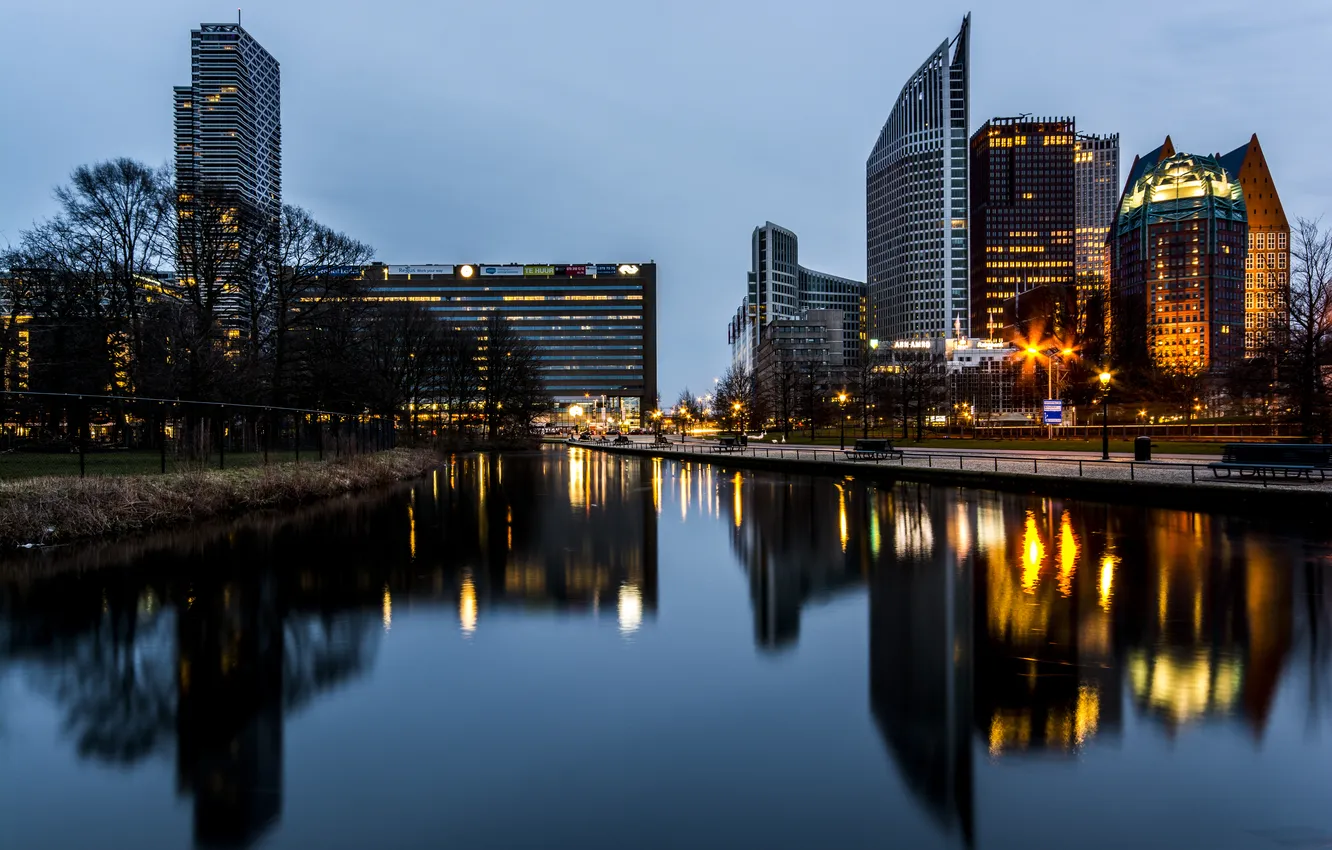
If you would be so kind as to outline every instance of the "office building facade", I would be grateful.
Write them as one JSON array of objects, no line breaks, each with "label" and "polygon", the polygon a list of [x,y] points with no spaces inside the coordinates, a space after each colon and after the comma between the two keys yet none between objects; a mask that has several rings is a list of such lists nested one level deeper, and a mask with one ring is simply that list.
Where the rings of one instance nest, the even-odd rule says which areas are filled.
[{"label": "office building facade", "polygon": [[1188,374],[1219,373],[1244,356],[1244,274],[1248,241],[1246,204],[1240,182],[1226,171],[1217,157],[1174,152],[1169,138],[1164,146],[1134,162],[1109,242],[1114,366],[1119,369],[1151,366]]},{"label": "office building facade", "polygon": [[904,85],[868,159],[866,169],[867,279],[867,334],[874,339],[890,339],[968,336],[970,322],[968,256],[969,14],[955,38],[944,41]]},{"label": "office building facade", "polygon": [[1244,349],[1246,358],[1271,356],[1275,347],[1286,345],[1289,314],[1291,230],[1265,156],[1255,133],[1248,143],[1219,158],[1228,174],[1238,179],[1245,199],[1249,238],[1245,269],[1244,306]]},{"label": "office building facade", "polygon": [[769,221],[753,231],[751,242],[752,267],[748,275],[746,296],[728,324],[728,343],[732,349],[732,368],[754,371],[757,367],[756,355],[763,338],[763,329],[776,320],[800,318],[810,311],[838,311],[842,317],[842,357],[848,363],[857,362],[863,337],[862,318],[865,287],[863,282],[804,267],[799,262],[799,241],[794,232]]},{"label": "office building facade", "polygon": [[537,349],[545,385],[557,404],[557,414],[574,404],[601,407],[629,427],[640,425],[657,406],[656,264],[652,263],[608,263],[525,265],[456,264],[452,265],[390,265],[375,263],[362,271],[370,297],[378,301],[416,301],[454,329],[479,333],[490,316],[500,314]]},{"label": "office building facade", "polygon": [[[970,182],[970,286],[971,328],[978,338],[1001,340],[1004,326],[1003,305],[1009,299],[1020,298],[1038,287],[1073,288],[1075,269],[1075,189],[1074,168],[1075,122],[1071,119],[994,118],[982,126],[971,139]],[[1053,322],[1038,333],[1054,334]]]},{"label": "office building facade", "polygon": [[184,202],[205,186],[214,186],[238,195],[270,222],[278,222],[281,209],[281,137],[280,70],[278,61],[238,24],[203,24],[191,33],[191,84],[174,88],[175,164],[177,186]]},{"label": "office building facade", "polygon": [[1109,280],[1106,241],[1116,216],[1120,185],[1119,169],[1120,147],[1118,134],[1098,135],[1079,133],[1074,144],[1074,172],[1076,205],[1074,235],[1079,334],[1086,341],[1090,341],[1099,349],[1105,337],[1105,306]]}]

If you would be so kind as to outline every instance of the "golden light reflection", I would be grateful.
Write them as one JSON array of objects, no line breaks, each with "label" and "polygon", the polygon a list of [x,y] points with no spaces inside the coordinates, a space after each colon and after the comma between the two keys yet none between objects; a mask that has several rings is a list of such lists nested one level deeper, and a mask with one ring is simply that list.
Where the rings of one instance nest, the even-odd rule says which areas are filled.
[{"label": "golden light reflection", "polygon": [[734,524],[737,529],[742,525],[743,512],[741,488],[743,480],[741,473],[737,471],[734,476],[733,481],[733,502]]},{"label": "golden light reflection", "polygon": [[462,631],[467,634],[475,633],[478,617],[478,608],[475,584],[470,572],[465,572],[462,581],[459,604],[459,618]]},{"label": "golden light reflection", "polygon": [[437,507],[438,506],[439,500],[439,472],[437,468],[432,474],[433,490],[433,499]]},{"label": "golden light reflection", "polygon": [[876,557],[879,555],[881,547],[881,536],[879,516],[879,506],[876,499],[872,504],[870,519],[870,544],[872,554]]},{"label": "golden light reflection", "polygon": [[408,507],[409,529],[409,539],[410,557],[414,560],[416,557],[416,530],[413,504],[409,503]]},{"label": "golden light reflection", "polygon": [[382,622],[385,633],[391,630],[392,619],[392,604],[391,593],[388,585],[386,582],[383,588],[382,605]]},{"label": "golden light reflection", "polygon": [[1094,683],[1083,683],[1079,687],[1075,717],[1075,744],[1079,747],[1083,747],[1092,738],[1096,735],[1099,723],[1099,687]]},{"label": "golden light reflection", "polygon": [[846,552],[849,538],[847,512],[846,505],[846,495],[844,487],[840,484],[835,484],[838,490],[839,504],[839,535],[842,552]]},{"label": "golden light reflection", "polygon": [[685,464],[680,468],[679,487],[681,498],[681,520],[687,520],[688,511],[692,485],[690,479],[691,468],[689,464]]},{"label": "golden light reflection", "polygon": [[570,454],[569,481],[569,497],[572,507],[583,507],[586,503],[586,490],[585,467],[582,451],[575,448]]},{"label": "golden light reflection", "polygon": [[642,620],[642,602],[641,593],[637,585],[626,582],[620,585],[618,599],[617,610],[620,632],[625,635],[631,634],[640,628]]},{"label": "golden light reflection", "polygon": [[969,506],[965,504],[957,504],[955,512],[955,521],[953,529],[953,538],[952,545],[959,563],[965,561],[970,552],[972,535],[969,511]]},{"label": "golden light reflection", "polygon": [[1062,516],[1059,544],[1059,558],[1058,589],[1060,594],[1065,597],[1071,596],[1079,549],[1076,536],[1073,531],[1069,512],[1065,511]]},{"label": "golden light reflection", "polygon": [[652,475],[652,492],[654,513],[660,516],[661,508],[662,458],[653,458]]},{"label": "golden light reflection", "polygon": [[1243,669],[1236,659],[1213,659],[1206,648],[1190,653],[1176,652],[1163,654],[1150,658],[1142,651],[1131,653],[1128,662],[1129,679],[1135,696],[1174,723],[1181,724],[1196,720],[1210,712],[1230,713],[1237,701],[1242,685]]},{"label": "golden light reflection", "polygon": [[1107,554],[1102,557],[1099,584],[1099,603],[1101,608],[1108,612],[1112,598],[1113,590],[1114,575],[1118,562],[1118,558],[1111,554]]},{"label": "golden light reflection", "polygon": [[1031,717],[1027,712],[999,711],[991,719],[989,734],[989,754],[994,757],[1009,749],[1026,749],[1031,740]]},{"label": "golden light reflection", "polygon": [[1034,592],[1039,579],[1040,568],[1045,556],[1045,546],[1040,537],[1034,512],[1028,510],[1023,539],[1022,572],[1021,582],[1023,591],[1030,594]]}]

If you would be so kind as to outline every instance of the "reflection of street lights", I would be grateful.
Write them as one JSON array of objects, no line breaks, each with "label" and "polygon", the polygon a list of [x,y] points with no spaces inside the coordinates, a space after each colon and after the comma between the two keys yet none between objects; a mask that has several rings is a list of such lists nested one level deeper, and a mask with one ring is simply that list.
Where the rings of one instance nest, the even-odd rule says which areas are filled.
[{"label": "reflection of street lights", "polygon": [[840,448],[845,451],[845,425],[846,419],[845,412],[845,405],[848,397],[843,390],[837,397],[840,406],[839,410],[841,411],[839,416],[840,424]]},{"label": "reflection of street lights", "polygon": [[1102,371],[1099,376],[1102,397],[1103,417],[1102,437],[1103,449],[1103,453],[1102,460],[1110,460],[1109,447],[1108,422],[1108,395],[1110,384],[1112,377],[1110,373],[1106,371]]}]

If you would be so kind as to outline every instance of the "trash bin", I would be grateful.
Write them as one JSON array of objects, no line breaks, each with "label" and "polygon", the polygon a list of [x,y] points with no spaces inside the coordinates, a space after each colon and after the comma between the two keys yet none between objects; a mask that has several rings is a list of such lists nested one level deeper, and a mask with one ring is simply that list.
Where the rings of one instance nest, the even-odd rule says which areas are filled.
[{"label": "trash bin", "polygon": [[743,447],[747,447],[748,436],[742,433],[738,438],[739,445]]},{"label": "trash bin", "polygon": [[1150,461],[1152,445],[1151,438],[1147,436],[1138,436],[1134,442],[1134,457],[1135,461]]}]

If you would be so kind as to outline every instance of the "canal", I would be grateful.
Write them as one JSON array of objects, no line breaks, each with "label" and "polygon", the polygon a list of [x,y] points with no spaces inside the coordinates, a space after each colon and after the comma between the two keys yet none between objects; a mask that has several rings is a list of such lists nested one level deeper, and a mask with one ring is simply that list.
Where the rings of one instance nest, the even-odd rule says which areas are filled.
[{"label": "canal", "polygon": [[890,486],[613,455],[562,446],[525,454],[459,457],[428,477],[384,493],[129,541],[10,555],[0,565],[0,845],[8,847],[521,848],[1044,848],[1325,847],[1332,843],[1332,528],[914,484]]}]

